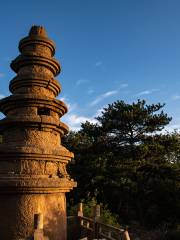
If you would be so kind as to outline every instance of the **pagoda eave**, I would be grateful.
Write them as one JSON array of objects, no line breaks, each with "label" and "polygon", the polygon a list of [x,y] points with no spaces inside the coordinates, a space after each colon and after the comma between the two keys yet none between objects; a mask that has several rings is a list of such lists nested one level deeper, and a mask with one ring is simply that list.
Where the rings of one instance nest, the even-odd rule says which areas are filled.
[{"label": "pagoda eave", "polygon": [[19,89],[19,93],[20,92],[22,91],[20,89],[24,88],[37,87],[42,87],[48,89],[54,93],[54,96],[56,96],[60,93],[61,89],[61,86],[59,82],[55,79],[51,78],[47,78],[47,76],[40,75],[32,76],[32,74],[28,74],[26,75],[18,76],[14,78],[10,81],[9,89],[12,93],[17,90]]},{"label": "pagoda eave", "polygon": [[17,74],[22,67],[29,66],[37,65],[42,66],[47,68],[51,71],[53,72],[54,76],[57,76],[60,72],[61,69],[59,64],[58,61],[53,58],[49,58],[42,56],[44,57],[37,55],[39,56],[33,55],[19,55],[16,59],[12,61],[10,67],[11,65],[12,70],[14,70]]},{"label": "pagoda eave", "polygon": [[0,194],[9,193],[15,193],[13,192],[20,193],[53,193],[68,192],[73,188],[77,186],[77,185],[73,180],[69,180],[66,178],[59,178],[51,176],[52,177],[38,176],[33,176],[29,177],[25,175],[24,178],[22,175],[18,177],[18,175],[13,173],[8,177],[1,174],[0,175]]}]

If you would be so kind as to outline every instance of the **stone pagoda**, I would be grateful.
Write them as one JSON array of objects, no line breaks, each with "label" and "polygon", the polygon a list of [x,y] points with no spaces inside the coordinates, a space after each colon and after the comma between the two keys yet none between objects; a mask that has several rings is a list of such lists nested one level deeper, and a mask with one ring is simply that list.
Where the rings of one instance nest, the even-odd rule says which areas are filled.
[{"label": "stone pagoda", "polygon": [[31,239],[34,233],[34,217],[37,215],[44,219],[44,235],[51,240],[66,240],[66,202],[65,193],[71,190],[76,184],[70,177],[66,170],[66,165],[74,155],[61,145],[61,137],[68,132],[68,127],[59,120],[67,111],[66,105],[62,101],[55,99],[61,90],[61,84],[53,77],[59,74],[61,69],[57,60],[53,57],[55,53],[55,46],[53,41],[48,38],[45,29],[40,26],[33,26],[30,30],[29,35],[21,40],[19,44],[19,48],[20,54],[10,65],[13,71],[17,74],[10,82],[9,88],[12,94],[10,96],[0,100],[0,110],[6,117],[0,121],[0,133],[2,136],[2,142],[0,145],[0,239],[5,240],[20,240]]}]

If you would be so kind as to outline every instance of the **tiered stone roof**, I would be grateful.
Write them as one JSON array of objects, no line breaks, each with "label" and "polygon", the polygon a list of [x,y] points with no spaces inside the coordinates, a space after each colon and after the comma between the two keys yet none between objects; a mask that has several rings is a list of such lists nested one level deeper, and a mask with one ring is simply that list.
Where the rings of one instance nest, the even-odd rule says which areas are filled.
[{"label": "tiered stone roof", "polygon": [[[45,29],[40,26],[33,26],[30,31],[28,36],[22,39],[19,44],[20,55],[11,63],[11,68],[17,74],[10,82],[9,88],[12,94],[10,96],[0,100],[0,111],[4,113],[6,117],[0,121],[0,133],[3,137],[3,142],[0,146],[0,194],[27,194],[47,194],[64,193],[72,189],[76,184],[70,177],[66,170],[66,165],[74,155],[61,145],[61,137],[68,132],[68,126],[59,120],[67,111],[67,106],[61,101],[56,98],[61,90],[61,86],[55,78],[60,72],[60,65],[54,57],[55,51],[55,46],[53,41],[48,38]],[[28,225],[27,230],[21,231],[21,237],[27,237],[32,228]],[[16,210],[21,216],[21,211],[25,208],[15,204]],[[17,225],[11,236],[15,236],[17,231],[18,227]],[[40,200],[36,199],[36,205],[40,204]],[[35,205],[32,199],[29,204]],[[1,231],[1,223],[0,226],[0,235],[2,238]],[[25,221],[24,224],[32,224]],[[11,239],[6,236],[6,240]],[[26,203],[21,202],[22,205]]]}]

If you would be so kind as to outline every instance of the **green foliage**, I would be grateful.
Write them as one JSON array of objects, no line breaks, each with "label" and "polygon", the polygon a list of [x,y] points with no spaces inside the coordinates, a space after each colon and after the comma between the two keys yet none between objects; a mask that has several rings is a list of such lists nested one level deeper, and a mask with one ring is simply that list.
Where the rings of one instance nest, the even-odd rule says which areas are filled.
[{"label": "green foliage", "polygon": [[98,117],[99,124],[83,123],[80,131],[76,132],[71,132],[64,140],[65,146],[75,153],[75,164],[69,165],[69,171],[78,183],[78,188],[71,193],[69,198],[71,202],[77,203],[82,199],[89,199],[95,198],[97,202],[100,202],[114,213],[119,215],[127,225],[132,220],[138,221],[142,225],[149,227],[155,227],[165,221],[173,225],[178,224],[180,217],[180,186],[179,182],[180,150],[180,138],[178,132],[168,133],[162,133],[161,130],[172,120],[162,110],[164,104],[157,104],[147,105],[145,101],[138,100],[136,103],[130,104],[120,101],[110,104],[103,110],[102,115]]},{"label": "green foliage", "polygon": [[101,203],[101,210],[102,208],[101,215],[101,221],[106,224],[112,225],[113,226],[118,227],[120,226],[119,223],[118,215],[114,213],[114,214],[108,209],[107,205],[103,206]]},{"label": "green foliage", "polygon": [[[119,226],[118,222],[118,218],[117,215],[113,214],[112,213],[108,208],[106,204],[105,207],[101,202],[100,206],[101,212],[101,216],[100,221],[106,224],[107,224],[118,227]],[[97,204],[97,200],[94,198],[86,200],[84,199],[82,200],[83,204],[83,212],[84,216],[92,218],[94,217],[94,209]],[[73,215],[75,216],[77,215],[78,207],[78,205],[75,205],[70,207],[69,213],[72,217]]]},{"label": "green foliage", "polygon": [[162,130],[166,124],[170,122],[171,118],[169,117],[162,111],[159,113],[158,111],[165,105],[159,103],[157,104],[147,105],[145,100],[138,100],[137,103],[128,104],[123,101],[118,101],[108,105],[108,107],[103,109],[102,116],[97,118],[106,132],[113,133],[126,140],[129,144],[133,143],[138,142],[145,138],[147,133],[153,133]]}]

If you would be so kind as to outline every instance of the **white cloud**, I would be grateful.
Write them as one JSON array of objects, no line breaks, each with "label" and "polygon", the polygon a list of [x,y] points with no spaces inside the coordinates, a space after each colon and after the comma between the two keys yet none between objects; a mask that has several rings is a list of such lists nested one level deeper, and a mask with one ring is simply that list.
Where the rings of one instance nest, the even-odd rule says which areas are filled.
[{"label": "white cloud", "polygon": [[5,95],[1,94],[0,95],[0,99],[5,98]]},{"label": "white cloud", "polygon": [[58,99],[60,100],[66,104],[68,108],[68,111],[69,113],[75,110],[76,108],[77,110],[78,105],[75,103],[70,103],[69,99],[65,96],[62,97]]},{"label": "white cloud", "polygon": [[136,96],[149,95],[153,93],[153,92],[160,91],[157,89],[150,89],[152,90],[147,90],[137,93]]},{"label": "white cloud", "polygon": [[147,90],[146,90],[144,91],[143,91],[137,94],[138,96],[142,95],[146,95],[151,94],[151,91]]},{"label": "white cloud", "polygon": [[75,104],[70,104],[69,102],[68,107],[68,111],[69,113],[77,109],[78,105],[79,104],[73,103]]},{"label": "white cloud", "polygon": [[119,92],[116,90],[111,90],[113,91],[109,91],[101,95],[97,96],[95,100],[90,103],[90,106],[93,106],[97,104],[101,101],[106,98],[117,94]]},{"label": "white cloud", "polygon": [[66,96],[64,96],[60,98],[58,96],[58,100],[65,102],[67,101],[67,100]]},{"label": "white cloud", "polygon": [[180,99],[180,95],[176,94],[177,95],[173,95],[172,98],[174,100],[176,100]]},{"label": "white cloud", "polygon": [[85,79],[80,79],[76,82],[76,86],[78,86],[82,84],[85,84],[89,82],[89,80]]},{"label": "white cloud", "polygon": [[78,114],[68,114],[66,115],[62,118],[63,122],[64,122],[69,126],[70,130],[78,131],[81,127],[81,123],[86,123],[84,122],[88,121],[95,124],[96,122],[97,124],[97,120],[93,118],[89,117],[81,116],[76,115]]},{"label": "white cloud", "polygon": [[113,91],[109,91],[105,93],[101,96],[106,97],[107,97],[117,94],[118,91],[116,90],[111,90]]},{"label": "white cloud", "polygon": [[[65,102],[68,107],[69,110],[67,114],[66,114],[60,119],[66,124],[67,124],[70,130],[76,131],[80,130],[81,126],[81,124],[86,122],[87,121],[88,121],[94,124],[98,122],[95,118],[98,116],[100,116],[103,109],[107,105],[104,105],[100,108],[94,111],[95,113],[90,116],[85,116],[84,114],[82,115],[77,113],[78,108],[78,104],[70,102],[68,97],[65,95],[58,99],[60,100],[64,102]],[[105,93],[100,96],[98,96],[102,98],[99,100],[96,99],[96,101],[101,101],[101,99],[111,96],[117,93],[118,91],[113,90]]]},{"label": "white cloud", "polygon": [[94,115],[93,114],[93,118],[95,118],[102,115],[102,112],[105,110],[103,109],[107,107],[107,105],[105,105],[101,107],[102,108],[97,109]]},{"label": "white cloud", "polygon": [[102,61],[97,61],[95,64],[96,67],[98,67],[102,65],[103,64]]},{"label": "white cloud", "polygon": [[180,130],[180,124],[171,124],[167,126],[161,131],[164,133],[167,131],[170,132],[172,132],[176,130],[178,133]]},{"label": "white cloud", "polygon": [[124,84],[120,84],[120,88],[124,88],[128,87],[128,84],[126,83],[122,83]]},{"label": "white cloud", "polygon": [[90,95],[95,92],[94,91],[94,90],[90,88],[91,89],[88,89],[87,93]]},{"label": "white cloud", "polygon": [[81,123],[88,121],[95,124],[97,121],[98,120],[94,119],[94,116],[90,117],[85,117],[87,116],[77,114],[76,110],[78,109],[78,104],[76,103],[72,103],[70,102],[68,97],[65,95],[58,99],[64,102],[67,105],[68,109],[68,113],[64,115],[61,119],[63,122],[67,124],[70,130],[77,131],[81,128]]},{"label": "white cloud", "polygon": [[106,105],[103,106],[103,107],[97,110],[93,116],[89,117],[88,117],[81,115],[77,115],[79,114],[72,112],[74,113],[68,113],[61,118],[63,122],[67,124],[68,125],[70,130],[76,131],[80,130],[81,126],[81,123],[85,123],[86,121],[90,121],[88,122],[95,124],[99,122],[95,119],[95,118],[99,116],[101,116],[103,110]]}]

